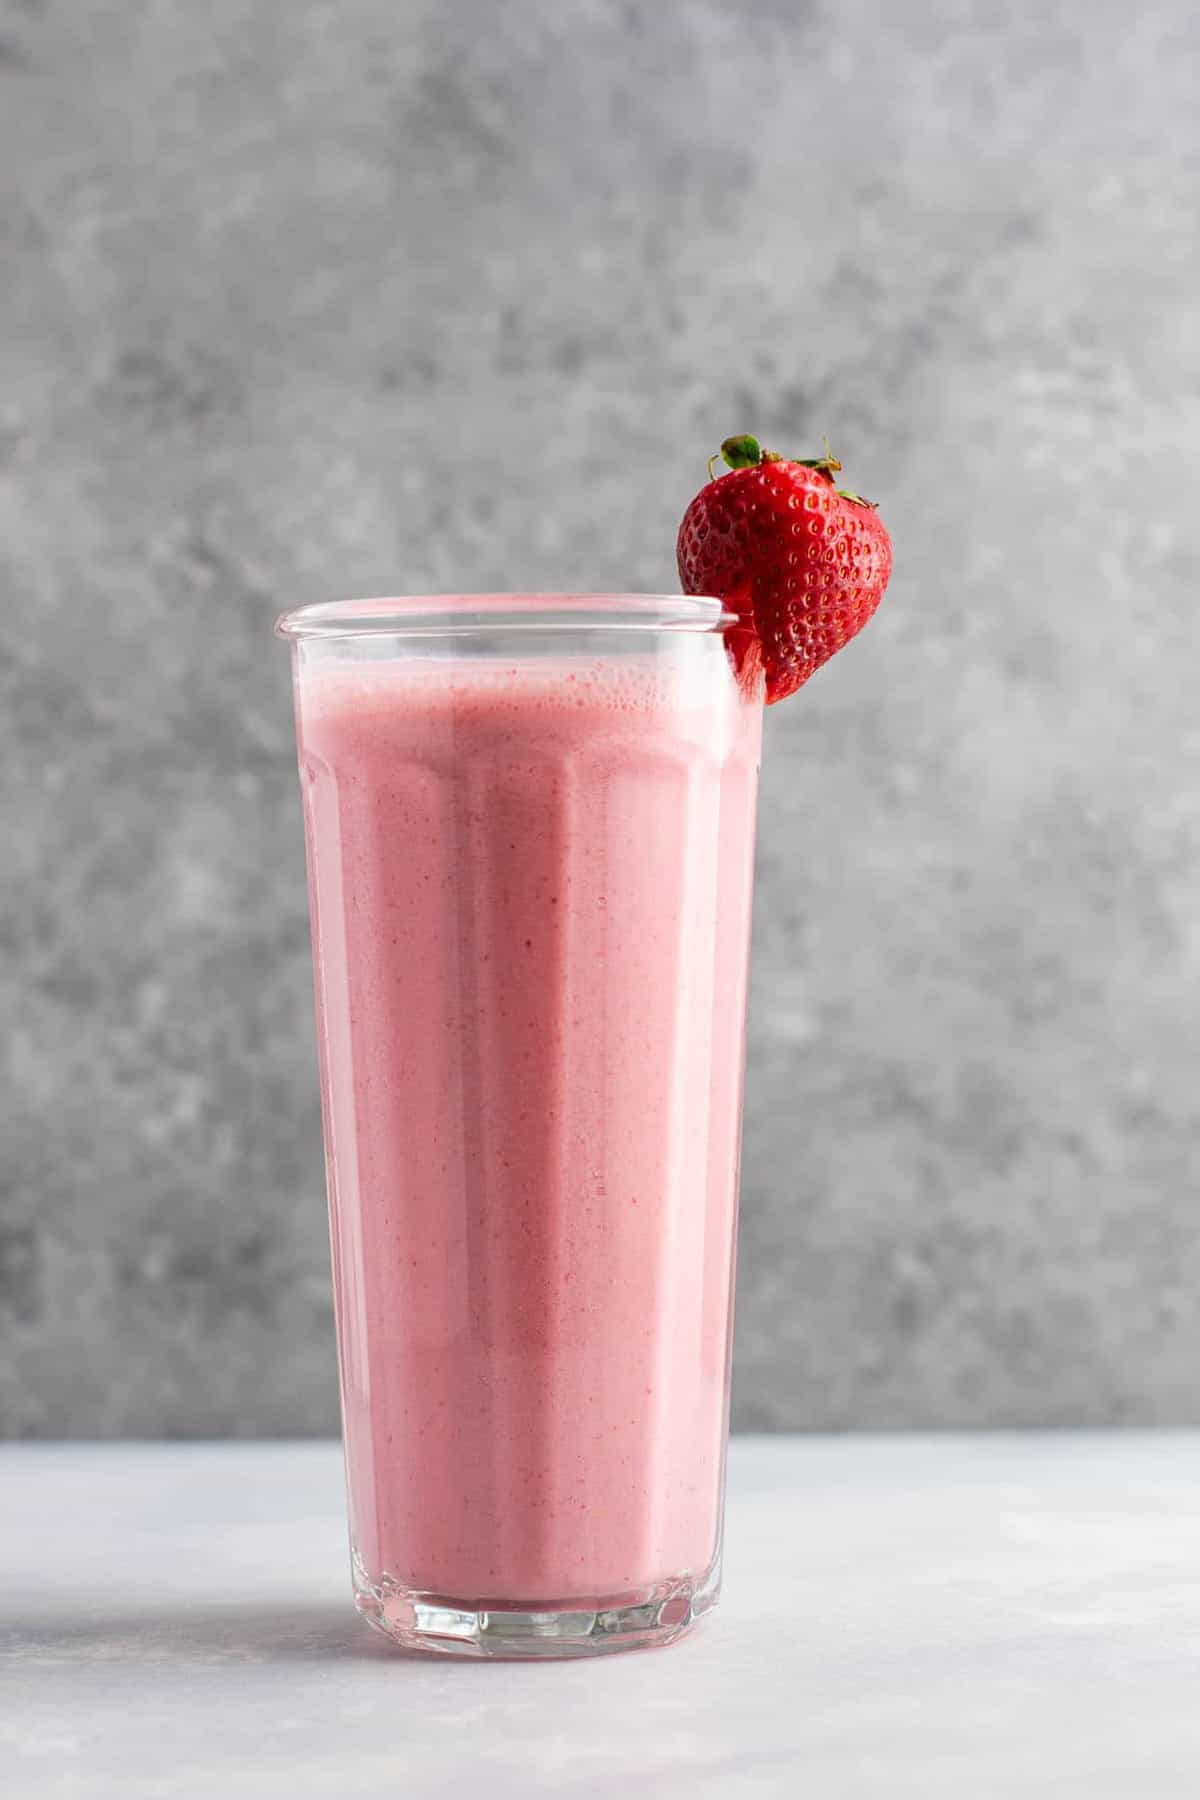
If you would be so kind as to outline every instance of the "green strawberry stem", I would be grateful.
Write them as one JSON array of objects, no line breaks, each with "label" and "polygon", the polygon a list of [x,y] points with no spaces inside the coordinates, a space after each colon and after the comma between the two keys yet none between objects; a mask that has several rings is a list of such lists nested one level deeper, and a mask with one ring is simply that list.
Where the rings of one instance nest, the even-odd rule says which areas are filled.
[{"label": "green strawberry stem", "polygon": [[[708,460],[708,472],[710,481],[714,479],[714,466],[719,457],[734,471],[756,466],[760,464],[786,461],[821,472],[832,482],[834,474],[841,471],[842,463],[833,455],[828,439],[824,439],[825,455],[817,459],[786,458],[776,453],[764,450],[752,434],[742,434],[729,437],[722,442],[719,451]],[[849,490],[835,489],[839,496],[857,504],[874,507],[874,503]]]}]

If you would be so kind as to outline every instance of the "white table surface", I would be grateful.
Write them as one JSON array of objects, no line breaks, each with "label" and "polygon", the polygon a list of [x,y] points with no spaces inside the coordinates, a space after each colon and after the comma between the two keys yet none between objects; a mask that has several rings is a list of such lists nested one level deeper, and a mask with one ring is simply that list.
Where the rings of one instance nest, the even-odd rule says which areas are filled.
[{"label": "white table surface", "polygon": [[9,1800],[66,1796],[189,1797],[201,1800],[310,1796],[654,1796],[814,1800],[919,1799],[1196,1800],[1200,1793],[1200,1434],[1083,1434],[924,1438],[739,1439],[733,1445],[725,1600],[688,1640],[662,1651],[535,1666],[400,1656],[355,1619],[349,1603],[339,1449],[331,1444],[0,1447],[0,1792]]}]

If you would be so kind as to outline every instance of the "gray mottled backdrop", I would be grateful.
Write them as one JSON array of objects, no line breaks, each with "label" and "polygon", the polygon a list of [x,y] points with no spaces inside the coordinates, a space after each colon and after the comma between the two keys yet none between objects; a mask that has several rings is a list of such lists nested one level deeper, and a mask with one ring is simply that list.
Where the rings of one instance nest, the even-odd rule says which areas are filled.
[{"label": "gray mottled backdrop", "polygon": [[752,1008],[736,1408],[743,1426],[1200,1419],[1197,1016],[1200,747],[1195,626],[1200,399],[1197,15],[1183,0],[976,0],[530,0],[0,0],[0,169],[6,190],[3,261],[0,984],[5,1059],[0,1147],[0,1422],[9,1434],[297,1432],[334,1426],[335,1396],[301,840],[284,657],[269,633],[281,605],[358,590],[673,585],[673,528],[719,438],[740,427],[801,453],[830,431],[855,483],[882,500],[899,548],[893,590],[872,630],[768,723]]}]

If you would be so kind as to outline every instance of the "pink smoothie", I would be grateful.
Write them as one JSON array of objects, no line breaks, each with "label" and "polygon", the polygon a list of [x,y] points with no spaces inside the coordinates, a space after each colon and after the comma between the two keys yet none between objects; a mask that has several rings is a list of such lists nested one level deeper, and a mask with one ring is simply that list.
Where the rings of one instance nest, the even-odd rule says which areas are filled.
[{"label": "pink smoothie", "polygon": [[661,1580],[705,1576],[718,1553],[738,1159],[744,1006],[761,699],[742,695],[720,643],[705,643],[667,669],[633,657],[545,656],[501,661],[339,661],[301,670],[297,719],[307,820],[345,1433],[354,1549],[368,1580],[472,1601],[549,1602],[627,1595]]}]

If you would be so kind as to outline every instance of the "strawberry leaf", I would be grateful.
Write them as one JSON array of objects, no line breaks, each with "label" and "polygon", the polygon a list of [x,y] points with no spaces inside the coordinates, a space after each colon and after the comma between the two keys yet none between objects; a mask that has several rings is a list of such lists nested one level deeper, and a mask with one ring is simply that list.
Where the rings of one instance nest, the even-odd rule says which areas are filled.
[{"label": "strawberry leaf", "polygon": [[723,459],[731,470],[735,470],[755,466],[764,459],[760,444],[756,438],[749,434],[729,437],[721,443],[720,452]]}]

